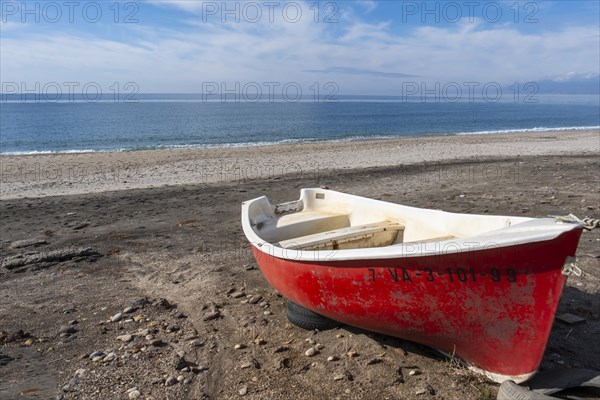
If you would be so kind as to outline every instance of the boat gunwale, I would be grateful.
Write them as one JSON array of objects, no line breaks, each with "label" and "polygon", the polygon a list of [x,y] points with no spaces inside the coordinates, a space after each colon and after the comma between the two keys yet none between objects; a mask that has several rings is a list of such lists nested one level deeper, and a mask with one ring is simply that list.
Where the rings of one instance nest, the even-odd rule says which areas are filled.
[{"label": "boat gunwale", "polygon": [[[271,204],[266,196],[261,196],[242,203],[242,225],[244,233],[249,242],[258,250],[273,257],[295,261],[326,262],[383,259],[403,259],[417,257],[446,255],[467,252],[482,251],[552,240],[569,231],[583,227],[578,222],[570,223],[558,222],[552,218],[530,218],[526,221],[518,223],[508,227],[487,231],[477,235],[432,242],[410,242],[400,243],[383,247],[375,247],[354,249],[320,250],[298,250],[282,247],[275,243],[269,242],[263,239],[256,233],[251,224],[248,210],[253,203],[265,200],[274,207],[278,206]],[[313,188],[307,188],[302,190],[316,190],[336,193],[351,197],[361,197],[353,195],[329,190]],[[448,214],[461,215],[463,213],[454,213],[408,206],[402,206],[418,210],[443,212]],[[506,216],[496,216],[501,217],[522,219],[524,217]],[[534,227],[542,228],[547,227],[551,229],[530,229]],[[463,214],[467,217],[479,214]],[[396,203],[382,202],[387,204],[400,205]],[[377,202],[381,200],[367,199]]]}]

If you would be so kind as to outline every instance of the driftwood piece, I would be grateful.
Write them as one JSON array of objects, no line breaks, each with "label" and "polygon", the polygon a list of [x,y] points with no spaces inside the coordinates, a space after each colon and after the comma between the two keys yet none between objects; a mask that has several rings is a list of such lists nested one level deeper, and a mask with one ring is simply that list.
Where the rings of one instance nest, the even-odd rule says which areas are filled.
[{"label": "driftwood piece", "polygon": [[42,239],[23,239],[25,240],[20,240],[13,242],[10,244],[10,248],[17,249],[17,248],[21,248],[33,246],[37,246],[48,243],[46,240]]},{"label": "driftwood piece", "polygon": [[7,257],[2,260],[1,266],[10,270],[32,264],[67,261],[68,260],[79,257],[90,257],[101,255],[90,248],[67,248],[64,249],[27,254],[21,254]]}]

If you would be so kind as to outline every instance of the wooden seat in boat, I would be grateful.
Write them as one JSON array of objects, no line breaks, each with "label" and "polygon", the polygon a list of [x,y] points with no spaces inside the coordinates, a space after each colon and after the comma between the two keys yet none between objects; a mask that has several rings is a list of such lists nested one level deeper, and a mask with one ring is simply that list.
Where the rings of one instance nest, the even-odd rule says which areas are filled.
[{"label": "wooden seat in boat", "polygon": [[456,236],[448,235],[444,236],[442,236],[424,239],[415,241],[405,242],[406,243],[412,243],[416,244],[420,243],[439,242],[457,238]]},{"label": "wooden seat in boat", "polygon": [[397,222],[387,221],[382,221],[375,223],[341,228],[319,233],[302,236],[285,240],[279,242],[279,246],[289,249],[302,250],[326,250],[377,247],[386,246],[392,244],[396,239],[399,233],[403,232],[405,226]]}]

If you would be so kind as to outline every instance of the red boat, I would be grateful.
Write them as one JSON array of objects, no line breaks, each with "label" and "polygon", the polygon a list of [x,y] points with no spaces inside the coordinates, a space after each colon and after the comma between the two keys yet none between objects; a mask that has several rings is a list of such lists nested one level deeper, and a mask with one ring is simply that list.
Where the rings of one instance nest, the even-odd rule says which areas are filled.
[{"label": "red boat", "polygon": [[242,225],[262,272],[273,287],[294,303],[322,316],[353,326],[425,344],[461,359],[471,368],[498,382],[509,379],[519,383],[527,380],[536,372],[544,352],[564,285],[573,268],[572,263],[583,227],[581,223],[560,222],[552,218],[533,218],[461,214],[409,207],[321,189],[302,189],[300,200],[273,206],[265,196],[242,203]]}]

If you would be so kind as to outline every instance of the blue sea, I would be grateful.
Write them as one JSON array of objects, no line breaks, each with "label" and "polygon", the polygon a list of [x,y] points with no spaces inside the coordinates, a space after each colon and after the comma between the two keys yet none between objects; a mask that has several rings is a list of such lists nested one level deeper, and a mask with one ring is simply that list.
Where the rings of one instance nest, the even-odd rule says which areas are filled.
[{"label": "blue sea", "polygon": [[292,102],[282,100],[251,102],[229,100],[225,101],[207,101],[199,95],[139,95],[134,101],[105,99],[94,101],[75,99],[57,102],[13,99],[0,102],[0,151],[2,155],[65,152],[126,151],[170,148],[244,146],[311,141],[338,141],[435,135],[485,134],[555,130],[600,128],[600,98],[596,95],[540,95],[536,102],[490,101],[481,100],[452,102],[394,97],[362,96],[339,96],[335,102],[309,99]]}]

